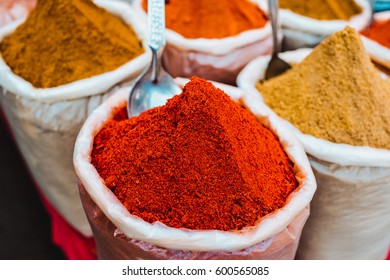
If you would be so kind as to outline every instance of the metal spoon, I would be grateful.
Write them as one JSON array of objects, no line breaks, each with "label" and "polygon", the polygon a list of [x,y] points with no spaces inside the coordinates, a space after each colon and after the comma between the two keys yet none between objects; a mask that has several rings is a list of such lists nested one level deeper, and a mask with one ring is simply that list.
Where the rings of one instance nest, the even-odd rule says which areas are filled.
[{"label": "metal spoon", "polygon": [[375,0],[371,0],[369,1],[370,3],[371,8],[370,23],[367,28],[369,28],[374,22],[374,14],[375,4]]},{"label": "metal spoon", "polygon": [[181,92],[181,88],[176,84],[171,76],[162,68],[160,60],[161,53],[166,41],[165,40],[165,0],[148,0],[148,26],[149,30],[148,43],[152,51],[152,59],[151,64],[137,79],[134,85],[130,91],[127,110],[129,118],[135,116],[137,116],[148,109],[158,106],[164,105],[168,99]]},{"label": "metal spoon", "polygon": [[280,50],[277,33],[278,19],[278,0],[268,0],[269,12],[272,27],[273,39],[273,51],[271,59],[266,70],[265,77],[264,81],[279,75],[283,73],[292,67],[286,62],[278,57],[278,54]]}]

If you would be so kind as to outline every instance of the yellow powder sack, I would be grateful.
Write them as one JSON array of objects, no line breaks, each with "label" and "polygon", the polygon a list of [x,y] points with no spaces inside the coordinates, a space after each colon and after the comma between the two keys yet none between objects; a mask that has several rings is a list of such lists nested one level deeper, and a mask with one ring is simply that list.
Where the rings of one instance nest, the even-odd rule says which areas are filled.
[{"label": "yellow powder sack", "polygon": [[280,8],[284,9],[288,9],[298,14],[316,19],[323,20],[349,20],[353,16],[362,12],[362,8],[353,0],[279,0],[279,4]]},{"label": "yellow powder sack", "polygon": [[343,143],[358,146],[367,146],[390,149],[390,82],[383,80],[364,49],[358,33],[353,28],[347,28],[330,36],[314,49],[312,53],[302,62],[280,76],[271,79],[262,84],[258,83],[257,88],[262,94],[266,103],[279,115],[293,124],[304,133],[336,143]]},{"label": "yellow powder sack", "polygon": [[144,52],[141,41],[137,37],[133,29],[120,19],[99,7],[89,0],[39,0],[37,4],[25,22],[21,25],[10,35],[3,40],[0,45],[0,50],[2,57],[15,74],[28,81],[38,88],[48,88],[58,86],[114,70]]}]

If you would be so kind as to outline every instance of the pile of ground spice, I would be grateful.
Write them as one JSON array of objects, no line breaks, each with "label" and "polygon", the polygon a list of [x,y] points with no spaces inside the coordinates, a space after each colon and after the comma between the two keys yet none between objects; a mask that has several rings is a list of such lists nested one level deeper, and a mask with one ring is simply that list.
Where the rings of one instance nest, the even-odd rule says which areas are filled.
[{"label": "pile of ground spice", "polygon": [[369,28],[361,31],[361,34],[371,39],[376,41],[380,44],[390,49],[390,19],[386,21],[374,22]]},{"label": "pile of ground spice", "polygon": [[[216,1],[204,0],[168,0],[165,5],[166,21],[166,27],[177,32],[186,38],[192,39],[201,38],[206,38],[210,39],[217,38],[222,38],[236,35],[244,31],[264,27],[267,21],[267,18],[264,12],[260,9],[258,5],[248,0],[220,0]],[[147,11],[147,0],[143,0],[143,8]]]},{"label": "pile of ground spice", "polygon": [[126,109],[119,110],[116,114],[95,137],[92,155],[92,163],[106,184],[131,213],[151,223],[159,221],[171,227],[204,230],[208,229],[229,230],[238,230],[248,226],[253,226],[261,217],[284,206],[287,198],[298,186],[293,170],[293,166],[275,135],[260,123],[248,110],[231,100],[229,96],[206,81],[194,76],[184,88],[183,93],[169,100],[166,105],[149,110],[135,118],[127,119]]},{"label": "pile of ground spice", "polygon": [[365,51],[358,33],[353,29],[348,27],[343,30],[331,35],[318,46],[313,51],[306,59],[282,75],[257,85],[258,89],[262,94],[266,103],[279,115],[293,124],[304,133],[336,143],[344,143],[352,145],[390,149],[390,83],[382,79],[379,73],[370,60],[369,56]]},{"label": "pile of ground spice", "polygon": [[39,0],[37,4],[25,22],[1,42],[0,51],[3,58],[15,74],[25,79],[38,88],[47,88],[54,87],[114,70],[144,52],[142,44],[131,27],[125,24],[122,20],[99,7],[89,0]]},{"label": "pile of ground spice", "polygon": [[362,9],[360,5],[357,4],[355,0],[293,0],[279,0],[279,4],[280,8],[290,10],[295,13],[312,18],[320,20],[349,20],[353,16],[361,13]]}]

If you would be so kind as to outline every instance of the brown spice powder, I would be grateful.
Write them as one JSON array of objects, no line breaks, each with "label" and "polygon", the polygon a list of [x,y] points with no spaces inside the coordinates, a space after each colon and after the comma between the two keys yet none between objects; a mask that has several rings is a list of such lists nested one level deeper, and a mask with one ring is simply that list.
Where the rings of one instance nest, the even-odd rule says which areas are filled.
[{"label": "brown spice powder", "polygon": [[312,18],[322,20],[349,20],[353,16],[362,12],[362,8],[357,4],[355,0],[289,0],[279,0],[280,8],[284,9],[288,9],[298,14]]},{"label": "brown spice powder", "polygon": [[20,26],[0,44],[0,50],[3,58],[15,74],[25,79],[38,88],[47,88],[54,87],[114,70],[144,52],[141,41],[137,37],[134,31],[120,19],[94,4],[89,0],[39,0],[37,4],[25,22]]},{"label": "brown spice powder", "polygon": [[322,43],[314,49],[312,53],[303,61],[284,74],[257,86],[264,98],[266,103],[279,115],[293,124],[304,133],[336,143],[344,143],[359,146],[367,146],[390,149],[390,83],[382,79],[364,49],[358,33],[353,28],[347,28],[329,37]]}]

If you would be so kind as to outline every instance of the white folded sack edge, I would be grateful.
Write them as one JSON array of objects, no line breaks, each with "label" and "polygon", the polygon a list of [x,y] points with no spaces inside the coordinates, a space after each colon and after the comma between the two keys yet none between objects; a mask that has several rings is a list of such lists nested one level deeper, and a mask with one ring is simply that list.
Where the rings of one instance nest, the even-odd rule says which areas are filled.
[{"label": "white folded sack edge", "polygon": [[[59,101],[77,99],[83,97],[95,95],[105,92],[118,83],[137,74],[144,69],[151,59],[151,52],[145,40],[145,34],[146,28],[142,21],[139,20],[136,11],[128,3],[119,1],[99,0],[94,0],[95,4],[99,5],[114,14],[122,18],[127,24],[131,25],[139,38],[142,41],[145,52],[127,63],[112,71],[56,87],[50,88],[35,88],[32,84],[20,77],[14,74],[10,68],[0,56],[0,85],[14,94],[47,103],[51,103]],[[23,23],[25,19],[21,19],[0,29],[0,42],[6,36],[12,33],[19,25]]]},{"label": "white folded sack edge", "polygon": [[[390,151],[383,149],[373,148],[365,146],[354,146],[346,144],[338,144],[322,139],[317,138],[307,134],[304,134],[289,122],[285,120],[281,121],[290,128],[302,143],[307,153],[316,157],[316,158],[346,166],[348,165],[365,166],[390,167]],[[262,56],[254,60],[245,67],[239,75],[237,79],[237,83],[239,87],[253,94],[262,95],[256,88],[257,82],[263,78],[269,61],[271,57],[269,56]],[[285,52],[279,54],[281,58],[290,63],[300,63],[307,56],[311,53],[312,49],[300,49],[293,51]],[[385,78],[384,73],[381,77]]]},{"label": "white folded sack edge", "polygon": [[[258,119],[262,123],[277,135],[285,151],[294,164],[294,170],[300,186],[289,197],[285,206],[272,213],[265,216],[254,226],[245,228],[239,231],[233,231],[229,232],[216,230],[196,230],[180,229],[169,227],[159,222],[148,223],[140,218],[130,214],[127,210],[111,191],[105,185],[95,168],[91,163],[91,153],[95,136],[113,115],[117,106],[125,105],[128,97],[128,90],[122,90],[112,96],[91,114],[81,130],[76,142],[74,153],[74,163],[76,172],[81,182],[92,199],[115,226],[129,238],[145,241],[165,248],[182,250],[205,251],[234,251],[249,247],[276,235],[287,227],[295,217],[299,214],[309,205],[316,189],[316,182],[307,157],[299,141],[288,130],[277,116],[263,104],[258,94],[254,95],[238,88],[217,83],[212,83],[217,87],[225,91],[233,100],[243,102],[247,107]],[[183,87],[188,79],[175,79]]]},{"label": "white folded sack edge", "polygon": [[[262,40],[271,35],[272,31],[269,20],[264,27],[245,31],[235,36],[218,39],[207,39],[203,38],[191,39],[186,38],[180,34],[170,29],[166,29],[166,38],[168,43],[187,51],[193,51],[218,56],[225,55],[239,48]],[[142,7],[142,0],[136,0],[133,8],[137,11],[138,15],[142,21],[147,22],[147,14]],[[248,0],[258,5],[266,14],[268,10],[263,0]]]},{"label": "white folded sack edge", "polygon": [[[390,69],[390,49],[367,37],[363,35],[361,35],[362,40],[365,47],[367,51],[371,57],[375,62],[384,66]],[[374,14],[374,20],[377,21],[381,21],[390,20],[390,11],[384,11],[386,12],[382,12]],[[388,30],[388,31],[390,35],[390,30]]]},{"label": "white folded sack edge", "polygon": [[371,16],[371,7],[368,0],[355,0],[356,3],[362,7],[362,12],[350,18],[348,21],[344,20],[319,20],[304,16],[298,14],[286,9],[280,9],[280,17],[282,22],[282,26],[288,30],[298,30],[306,33],[313,34],[320,36],[327,36],[341,30],[347,26],[350,26],[358,30],[361,30],[367,26],[370,20]]}]

